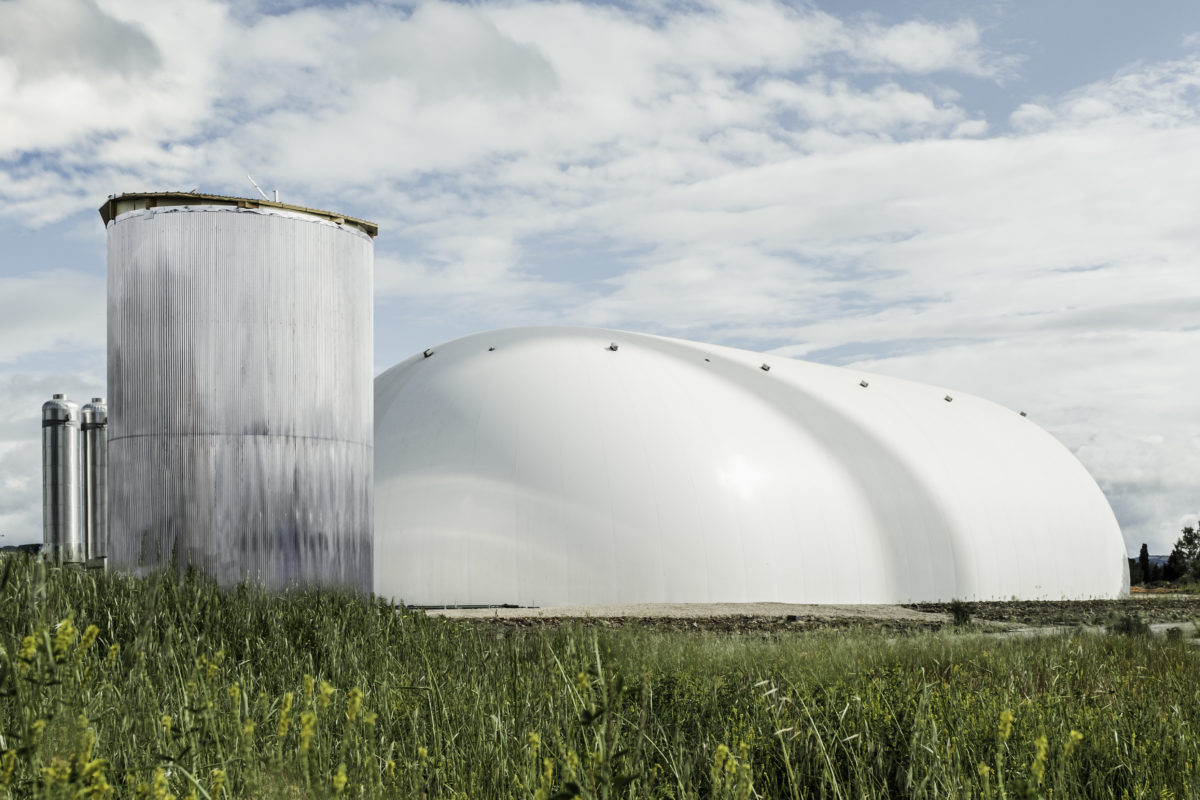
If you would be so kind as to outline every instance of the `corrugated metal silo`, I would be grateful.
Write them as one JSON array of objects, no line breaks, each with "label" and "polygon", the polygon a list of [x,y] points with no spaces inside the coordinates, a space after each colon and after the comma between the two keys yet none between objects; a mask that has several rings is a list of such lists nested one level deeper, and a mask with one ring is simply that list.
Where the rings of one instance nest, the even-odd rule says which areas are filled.
[{"label": "corrugated metal silo", "polygon": [[188,193],[157,193],[114,196],[100,210],[108,229],[108,380],[110,407],[109,565],[134,572],[171,563],[199,567],[226,585],[246,578],[269,585],[324,584],[370,592],[372,580],[373,405],[372,376],[373,224],[340,215],[276,203]]},{"label": "corrugated metal silo", "polygon": [[103,397],[93,397],[91,401],[83,407],[81,428],[83,473],[83,533],[88,567],[102,569],[106,566],[108,526],[107,489],[108,454],[107,445],[107,406]]},{"label": "corrugated metal silo", "polygon": [[43,497],[44,553],[53,560],[64,563],[79,563],[85,560],[85,548],[81,527],[80,462],[80,411],[78,405],[67,400],[65,394],[55,394],[42,407],[43,453]]}]

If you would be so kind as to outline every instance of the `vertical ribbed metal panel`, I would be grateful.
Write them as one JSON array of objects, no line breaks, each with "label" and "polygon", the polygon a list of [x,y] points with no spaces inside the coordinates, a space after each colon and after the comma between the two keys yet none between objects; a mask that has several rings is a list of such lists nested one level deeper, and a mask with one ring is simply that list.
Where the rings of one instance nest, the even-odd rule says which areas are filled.
[{"label": "vertical ribbed metal panel", "polygon": [[362,231],[308,214],[214,205],[169,207],[124,213],[108,227],[109,557],[111,567],[135,571],[172,563],[198,567],[227,585],[246,578],[275,588],[298,584],[335,585],[368,592],[372,581],[373,456],[372,326],[373,243]]},{"label": "vertical ribbed metal panel", "polygon": [[67,400],[64,394],[56,394],[42,406],[43,456],[43,493],[44,553],[53,560],[65,563],[80,563],[85,557],[81,515],[80,459],[80,411],[78,405]]},{"label": "vertical ribbed metal panel", "polygon": [[86,548],[87,565],[91,568],[104,568],[106,563],[108,534],[107,487],[108,461],[107,438],[107,406],[103,397],[93,397],[91,401],[83,407],[81,431],[83,475],[83,537]]}]

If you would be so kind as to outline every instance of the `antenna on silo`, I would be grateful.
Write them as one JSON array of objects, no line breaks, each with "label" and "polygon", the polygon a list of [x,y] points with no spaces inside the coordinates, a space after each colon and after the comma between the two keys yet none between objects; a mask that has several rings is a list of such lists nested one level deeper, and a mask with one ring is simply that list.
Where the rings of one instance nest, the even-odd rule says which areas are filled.
[{"label": "antenna on silo", "polygon": [[249,181],[262,197],[265,200],[269,202],[270,200],[266,194],[261,188],[248,173],[246,176]]}]

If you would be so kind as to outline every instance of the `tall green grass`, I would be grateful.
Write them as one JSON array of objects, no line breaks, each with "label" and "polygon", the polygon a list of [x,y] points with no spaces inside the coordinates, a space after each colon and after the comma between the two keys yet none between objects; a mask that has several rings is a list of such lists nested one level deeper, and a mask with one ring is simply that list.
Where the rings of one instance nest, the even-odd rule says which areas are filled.
[{"label": "tall green grass", "polygon": [[317,590],[276,595],[248,587],[222,591],[198,575],[135,578],[60,570],[21,555],[0,560],[0,796],[23,797],[466,797],[529,798],[708,797],[739,798],[1195,797],[1200,781],[1200,684],[1196,650],[1184,642],[1101,636],[1004,639],[950,632],[885,639],[872,632],[789,634],[770,638],[577,626],[520,631],[430,618],[362,598]]}]

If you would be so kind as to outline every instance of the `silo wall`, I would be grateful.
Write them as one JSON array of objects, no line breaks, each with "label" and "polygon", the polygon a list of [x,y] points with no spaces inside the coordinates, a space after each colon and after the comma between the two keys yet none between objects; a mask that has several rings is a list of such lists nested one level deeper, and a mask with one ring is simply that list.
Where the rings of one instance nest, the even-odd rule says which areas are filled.
[{"label": "silo wall", "polygon": [[108,463],[107,450],[107,406],[103,397],[94,397],[81,411],[81,447],[83,494],[82,514],[83,532],[88,567],[102,569],[106,566],[108,533],[107,488]]},{"label": "silo wall", "polygon": [[64,394],[56,394],[42,408],[43,458],[43,502],[44,552],[53,560],[60,563],[83,563],[87,554],[83,535],[80,476],[80,410],[78,405],[67,400]]},{"label": "silo wall", "polygon": [[372,342],[373,242],[362,230],[317,216],[270,208],[240,208],[235,205],[177,205],[131,210],[108,222],[109,565],[136,573],[167,565],[198,567],[225,585],[248,579],[273,587],[322,584],[370,592],[372,580],[373,446]]}]

